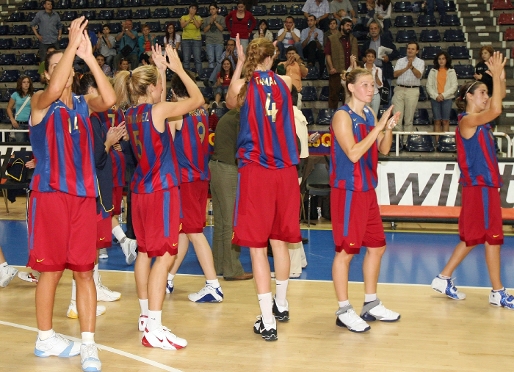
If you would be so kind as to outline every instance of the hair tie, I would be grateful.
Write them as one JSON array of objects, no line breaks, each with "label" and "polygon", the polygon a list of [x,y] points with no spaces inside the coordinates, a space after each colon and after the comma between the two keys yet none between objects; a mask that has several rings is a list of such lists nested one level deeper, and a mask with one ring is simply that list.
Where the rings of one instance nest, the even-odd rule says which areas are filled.
[{"label": "hair tie", "polygon": [[470,90],[478,81],[476,79],[467,89],[463,97],[461,98],[465,99],[466,95]]},{"label": "hair tie", "polygon": [[131,79],[132,75],[132,70],[129,70],[129,76]]}]

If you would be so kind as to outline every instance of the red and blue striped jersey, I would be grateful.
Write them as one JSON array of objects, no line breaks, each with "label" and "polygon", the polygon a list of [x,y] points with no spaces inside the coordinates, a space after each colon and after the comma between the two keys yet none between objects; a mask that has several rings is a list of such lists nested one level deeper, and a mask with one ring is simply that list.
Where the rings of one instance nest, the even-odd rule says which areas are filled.
[{"label": "red and blue striped jersey", "polygon": [[36,165],[30,188],[42,192],[49,192],[58,191],[82,197],[98,197],[98,192],[93,145],[93,136],[88,106],[83,96],[72,96],[73,108],[67,107],[62,101],[58,100],[52,103],[41,123],[35,126],[30,126],[30,135],[32,148],[36,161]]},{"label": "red and blue striped jersey", "polygon": [[152,114],[152,104],[142,104],[140,105],[131,107],[125,111],[125,119],[132,149],[138,161],[130,186],[133,193],[141,194],[150,193],[161,190],[167,190],[179,185],[178,163],[172,135],[167,120],[165,124],[165,129],[163,133],[158,132],[153,125]]},{"label": "red and blue striped jersey", "polygon": [[[332,187],[341,189],[357,191],[368,191],[376,188],[378,179],[377,173],[378,159],[378,145],[376,141],[358,161],[354,163],[350,160],[336,140],[333,129],[333,123],[331,123],[330,131],[332,139],[332,145],[330,148],[331,159],[330,166],[330,183]],[[375,126],[373,113],[368,107],[364,107],[365,119],[351,110],[347,104],[337,109],[346,111],[350,116],[352,123],[353,136],[356,143],[362,141],[370,132]]]},{"label": "red and blue striped jersey", "polygon": [[181,183],[187,183],[200,180],[210,180],[208,164],[209,160],[208,119],[208,114],[204,108],[200,108],[190,112],[183,116],[182,130],[176,132],[175,139],[175,145],[181,176]]},{"label": "red and blue striped jersey", "polygon": [[285,82],[272,71],[255,71],[248,84],[246,99],[241,109],[240,131],[238,136],[236,156],[239,160],[240,167],[251,162],[257,163],[268,169],[282,169],[298,164],[299,158],[291,94]]},{"label": "red and blue striped jersey", "polygon": [[[117,151],[112,148],[109,152],[112,165],[113,181],[113,187],[124,187],[126,182],[125,178],[126,164],[125,157],[122,151]],[[120,109],[116,110],[112,109],[107,110],[107,111],[99,113],[94,113],[90,116],[96,116],[105,127],[107,131],[112,127],[116,127],[125,121],[124,112]]]},{"label": "red and blue striped jersey", "polygon": [[[488,123],[483,125],[477,126],[476,131],[472,137],[468,139],[463,138],[458,126],[456,130],[457,159],[461,173],[459,183],[463,186],[480,186],[501,187],[503,183],[499,170],[498,162],[491,123]],[[458,118],[459,122],[468,113],[461,113]]]}]

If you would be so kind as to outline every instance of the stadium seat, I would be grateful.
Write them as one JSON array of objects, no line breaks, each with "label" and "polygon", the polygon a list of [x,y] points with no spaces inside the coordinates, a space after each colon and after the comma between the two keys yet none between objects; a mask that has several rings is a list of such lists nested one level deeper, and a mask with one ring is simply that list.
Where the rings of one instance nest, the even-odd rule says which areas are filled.
[{"label": "stadium seat", "polygon": [[54,8],[57,9],[69,9],[71,6],[71,0],[57,0],[55,3]]},{"label": "stadium seat", "polygon": [[[315,101],[317,100],[317,96],[316,87],[312,86],[303,86],[302,91],[302,101]],[[0,58],[1,60],[1,55]]]},{"label": "stadium seat", "polygon": [[[18,70],[4,70],[0,76],[0,82],[17,82],[17,79],[18,81],[20,75]],[[1,57],[0,55],[0,59],[1,61]]]},{"label": "stadium seat", "polygon": [[12,48],[13,48],[14,43],[12,38],[1,38],[0,41],[0,49],[5,49],[9,50]]},{"label": "stadium seat", "polygon": [[[114,11],[111,9],[103,9],[101,10],[100,10],[97,16],[97,19],[100,20],[112,20],[114,17]],[[112,27],[111,28],[111,32],[113,32]]]},{"label": "stadium seat", "polygon": [[424,15],[420,15],[417,20],[417,25],[420,27],[433,27],[437,26],[437,21],[435,17],[436,16]]},{"label": "stadium seat", "polygon": [[32,47],[32,38],[18,38],[15,43],[14,45],[14,49],[31,49]]},{"label": "stadium seat", "polygon": [[64,49],[68,46],[69,40],[68,38],[60,38],[62,39],[58,41],[59,43],[59,45],[60,49]]},{"label": "stadium seat", "polygon": [[164,6],[175,6],[177,5],[177,1],[175,0],[160,0],[159,3],[159,5]]},{"label": "stadium seat", "polygon": [[25,1],[19,8],[19,10],[34,10],[38,9],[38,2],[36,1]]},{"label": "stadium seat", "polygon": [[89,8],[89,1],[87,0],[74,0],[76,1],[71,4],[71,8],[76,9],[84,9]]},{"label": "stadium seat", "polygon": [[329,86],[326,85],[322,87],[319,96],[319,100],[322,101],[328,101],[329,97]]},{"label": "stadium seat", "polygon": [[453,29],[445,30],[443,37],[444,42],[465,42],[465,35],[463,31],[464,30],[459,29],[453,30],[455,29]]},{"label": "stadium seat", "polygon": [[[395,152],[396,150],[396,140],[397,136],[393,133],[392,143],[391,145],[390,152]],[[403,145],[402,136],[399,136],[399,150],[402,151],[403,149]]]},{"label": "stadium seat", "polygon": [[326,66],[320,79],[321,80],[327,80],[329,79],[329,75],[327,67]]},{"label": "stadium seat", "polygon": [[505,30],[504,36],[504,40],[507,41],[513,41],[514,39],[514,28],[507,28],[509,29]]},{"label": "stadium seat", "polygon": [[457,151],[456,147],[455,136],[451,135],[440,135],[437,144],[437,150],[440,152],[453,152],[453,153]]},{"label": "stadium seat", "polygon": [[368,13],[367,6],[365,2],[359,2],[357,8],[357,14],[366,14]]},{"label": "stadium seat", "polygon": [[102,8],[106,7],[107,1],[105,0],[90,0],[91,7],[94,8]]},{"label": "stadium seat", "polygon": [[133,17],[135,19],[146,19],[151,18],[151,13],[149,8],[147,9],[138,9],[134,12]]},{"label": "stadium seat", "polygon": [[213,68],[212,68],[206,67],[208,68],[203,68],[203,70],[199,77],[202,81],[208,79],[212,73],[213,72]]},{"label": "stadium seat", "polygon": [[111,34],[116,34],[122,31],[122,25],[123,24],[115,22],[117,23],[110,23],[109,25],[111,30]]},{"label": "stadium seat", "polygon": [[199,88],[203,96],[204,97],[211,101],[214,100],[215,97],[214,92],[212,87],[201,87]]},{"label": "stadium seat", "polygon": [[281,4],[275,4],[271,6],[269,11],[269,15],[286,15],[287,13],[287,9],[285,5]]},{"label": "stadium seat", "polygon": [[435,29],[431,29],[431,30],[426,29],[421,31],[419,40],[421,41],[419,42],[440,42],[441,40],[441,36],[439,30]]},{"label": "stadium seat", "polygon": [[282,27],[283,29],[283,21],[279,18],[269,18],[268,20],[269,30],[280,30]]},{"label": "stadium seat", "polygon": [[22,71],[22,74],[27,76],[30,77],[33,82],[39,82],[40,80],[40,75],[36,69],[29,69],[31,70],[26,70]]},{"label": "stadium seat", "polygon": [[329,108],[318,109],[317,125],[330,125],[332,118],[336,110]]},{"label": "stadium seat", "polygon": [[[313,110],[310,108],[302,108],[301,110],[307,121],[308,125],[310,125],[314,124],[314,117]],[[303,102],[303,97],[302,100]]]},{"label": "stadium seat", "polygon": [[394,24],[395,27],[401,27],[405,28],[410,27],[414,27],[414,24],[413,17],[409,15],[403,15],[395,17]]},{"label": "stadium seat", "polygon": [[439,24],[442,26],[460,26],[461,24],[459,16],[455,14],[446,14],[448,15],[441,16],[441,19]]},{"label": "stadium seat", "polygon": [[430,71],[433,67],[434,69],[434,65],[430,64],[429,66],[429,64],[425,64],[424,78],[427,79]]},{"label": "stadium seat", "polygon": [[447,0],[449,1],[445,1],[445,8],[446,12],[455,12],[456,10],[456,6],[455,1],[451,0]]},{"label": "stadium seat", "polygon": [[266,5],[256,5],[254,6],[253,6],[251,11],[254,16],[258,16],[258,17],[267,15],[267,9]]},{"label": "stadium seat", "polygon": [[114,19],[123,21],[127,19],[131,19],[133,18],[133,14],[132,9],[120,9],[115,13],[114,18]]},{"label": "stadium seat", "polygon": [[84,10],[83,12],[82,10],[81,16],[84,16],[87,20],[91,21],[92,20],[96,20],[96,11],[94,10]]},{"label": "stadium seat", "polygon": [[465,46],[457,46],[453,45],[455,46],[449,46],[447,50],[449,55],[454,59],[470,59],[470,54],[469,49]]},{"label": "stadium seat", "polygon": [[458,125],[458,115],[456,110],[452,108],[450,112],[450,121],[449,119],[450,125]]},{"label": "stadium seat", "polygon": [[431,124],[429,116],[428,111],[427,109],[422,108],[416,110],[414,115],[413,124],[416,125],[427,125]]},{"label": "stadium seat", "polygon": [[158,8],[154,10],[153,14],[153,18],[170,18],[170,15],[169,8]]},{"label": "stadium seat", "polygon": [[456,74],[459,79],[469,79],[473,78],[475,71],[474,67],[472,65],[468,65],[454,64],[453,66],[455,70]]},{"label": "stadium seat", "polygon": [[8,22],[21,22],[25,21],[25,13],[17,11],[11,13],[6,20]]},{"label": "stadium seat", "polygon": [[514,7],[511,0],[494,0],[492,5],[492,9],[495,10],[505,10],[514,9]]},{"label": "stadium seat", "polygon": [[108,0],[108,2],[107,6],[111,8],[122,8],[124,6],[123,1],[124,0]]},{"label": "stadium seat", "polygon": [[200,17],[204,18],[204,19],[209,17],[210,15],[209,11],[209,7],[205,6],[201,6],[203,7],[199,7],[197,13]]},{"label": "stadium seat", "polygon": [[393,8],[393,12],[398,13],[402,13],[412,12],[412,3],[409,1],[397,1],[396,3],[395,1]]},{"label": "stadium seat", "polygon": [[159,6],[159,0],[143,0],[143,5],[146,6]]},{"label": "stadium seat", "polygon": [[503,13],[499,15],[498,22],[499,25],[513,25],[514,23],[514,13]]},{"label": "stadium seat", "polygon": [[145,23],[149,26],[150,30],[150,32],[156,33],[161,32],[162,27],[160,22],[158,21],[149,21]]},{"label": "stadium seat", "polygon": [[70,10],[63,12],[63,13],[61,17],[61,21],[66,21],[66,22],[70,21],[70,22],[78,18],[78,12],[75,10]]},{"label": "stadium seat", "polygon": [[433,60],[436,56],[439,51],[441,51],[441,47],[439,46],[425,46],[427,47],[423,47],[421,53],[421,58],[425,60]]},{"label": "stadium seat", "polygon": [[19,65],[34,65],[38,64],[38,58],[36,54],[34,53],[22,53],[21,55],[20,53],[17,63]]},{"label": "stadium seat", "polygon": [[141,26],[142,26],[140,21],[133,21],[133,30],[139,33],[141,32]]},{"label": "stadium seat", "polygon": [[14,65],[16,61],[16,57],[14,53],[6,53],[4,54],[0,54],[0,65]]},{"label": "stadium seat", "polygon": [[100,23],[88,23],[88,29],[97,34],[102,31],[102,24]]},{"label": "stadium seat", "polygon": [[10,32],[9,26],[7,25],[0,25],[0,35],[8,35]]},{"label": "stadium seat", "polygon": [[406,49],[408,48],[404,47],[400,47],[399,49],[398,47],[399,58],[401,58],[406,57]]},{"label": "stadium seat", "polygon": [[218,108],[214,109],[214,113],[217,115],[218,119],[221,119],[222,116],[230,110],[224,107],[216,107]]},{"label": "stadium seat", "polygon": [[313,66],[308,68],[308,72],[306,78],[305,76],[305,80],[318,80],[319,78],[319,69],[317,66]]},{"label": "stadium seat", "polygon": [[228,10],[226,6],[219,6],[218,10],[218,14],[225,17],[226,16],[228,15]]},{"label": "stadium seat", "polygon": [[407,30],[398,30],[396,36],[396,41],[397,43],[401,43],[416,42],[417,40],[417,36],[415,30],[411,29]]},{"label": "stadium seat", "polygon": [[296,15],[301,15],[303,14],[302,7],[303,9],[303,4],[292,4],[289,10],[289,15],[295,16]]},{"label": "stadium seat", "polygon": [[[296,18],[295,19],[295,26],[298,30],[302,30],[307,28],[308,26],[307,21],[305,17],[298,17]],[[282,29],[283,25],[283,23],[281,27]]]},{"label": "stadium seat", "polygon": [[423,1],[417,1],[412,4],[412,10],[410,10],[414,13],[420,13],[422,11],[422,7]]},{"label": "stadium seat", "polygon": [[405,147],[407,151],[414,152],[431,152],[435,151],[433,140],[431,135],[415,135],[408,135],[407,140]]},{"label": "stadium seat", "polygon": [[[179,18],[183,16],[184,15],[188,14],[188,9],[186,6],[185,8],[179,7],[175,7],[172,12],[171,17],[174,18]],[[220,14],[221,16],[221,13]]]},{"label": "stadium seat", "polygon": [[0,89],[0,102],[8,102],[10,99],[10,95],[8,95],[7,90],[7,89],[3,88],[5,89]]},{"label": "stadium seat", "polygon": [[427,100],[428,98],[424,87],[420,85],[419,88],[419,93],[418,102],[422,102]]}]

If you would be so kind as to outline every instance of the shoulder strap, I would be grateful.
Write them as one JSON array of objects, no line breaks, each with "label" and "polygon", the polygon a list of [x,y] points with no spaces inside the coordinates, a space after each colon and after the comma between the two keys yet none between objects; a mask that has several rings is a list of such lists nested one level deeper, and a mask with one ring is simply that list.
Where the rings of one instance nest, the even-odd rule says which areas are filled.
[{"label": "shoulder strap", "polygon": [[32,97],[28,96],[27,97],[22,105],[19,110],[16,111],[15,116],[15,120],[16,120],[18,116],[23,110],[27,103],[30,102],[31,98]]}]

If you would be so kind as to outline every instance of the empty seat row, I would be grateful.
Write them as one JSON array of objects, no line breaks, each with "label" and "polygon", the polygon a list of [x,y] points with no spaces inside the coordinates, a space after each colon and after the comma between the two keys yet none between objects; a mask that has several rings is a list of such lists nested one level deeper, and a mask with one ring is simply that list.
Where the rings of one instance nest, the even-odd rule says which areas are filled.
[{"label": "empty seat row", "polygon": [[[464,42],[466,41],[464,32],[460,29],[448,29],[450,30],[445,30],[443,35],[442,40],[446,42]],[[397,30],[395,40],[398,43],[414,42],[418,41],[418,37],[415,30],[411,29],[406,30]],[[441,42],[441,35],[438,29],[425,29],[420,32],[419,36],[419,42]]]},{"label": "empty seat row", "polygon": [[415,23],[412,16],[408,15],[403,15],[395,17],[394,22],[394,27],[413,27],[416,25],[420,27],[435,27],[439,25],[442,26],[460,26],[461,24],[459,16],[455,14],[448,14],[441,17],[439,23],[434,15],[420,15]]},{"label": "empty seat row", "polygon": [[39,63],[39,59],[35,53],[23,53],[19,55],[12,53],[7,53],[3,54],[0,54],[0,65],[35,65]]},{"label": "empty seat row", "polygon": [[[448,53],[452,59],[470,59],[470,53],[469,49],[465,46],[457,46],[453,45],[448,47],[447,50]],[[439,46],[426,46],[421,49],[421,53],[420,58],[426,60],[433,60],[439,52],[444,49]],[[398,50],[400,58],[407,56],[407,47],[399,47]]]}]

